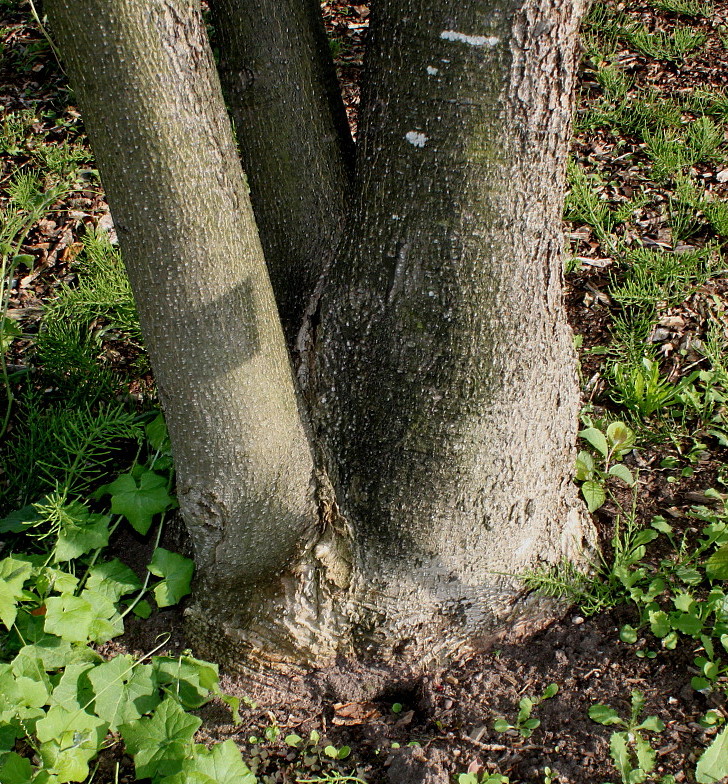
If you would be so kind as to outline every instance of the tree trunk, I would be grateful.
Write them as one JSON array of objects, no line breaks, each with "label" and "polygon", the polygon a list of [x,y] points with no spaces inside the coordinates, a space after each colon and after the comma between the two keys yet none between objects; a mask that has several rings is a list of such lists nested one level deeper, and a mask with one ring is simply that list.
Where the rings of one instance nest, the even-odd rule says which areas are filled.
[{"label": "tree trunk", "polygon": [[[237,156],[215,68],[198,9],[194,0],[48,0],[46,7],[78,97],[113,214],[170,433],[177,472],[177,491],[184,519],[192,537],[197,567],[197,614],[209,624],[247,624],[250,596],[260,597],[279,590],[276,579],[315,535],[317,515],[312,487],[313,469],[310,450],[298,411],[288,357],[241,167]],[[234,597],[233,607],[225,607],[224,597]]]},{"label": "tree trunk", "polygon": [[353,165],[353,144],[317,0],[260,0],[252,5],[244,0],[210,0],[219,48],[221,79],[235,127],[243,165],[248,176],[254,210],[280,314],[289,345],[294,345],[306,306],[343,230]]},{"label": "tree trunk", "polygon": [[[284,280],[299,275],[307,295],[316,276],[312,256],[335,257],[313,298],[302,332],[299,376],[306,415],[302,423],[258,236],[195,0],[48,0],[48,10],[71,73],[110,199],[172,437],[183,515],[192,534],[199,579],[189,627],[201,651],[232,664],[248,656],[316,663],[342,654],[424,662],[505,633],[533,628],[553,616],[553,605],[523,595],[515,574],[531,566],[582,559],[590,528],[571,481],[578,401],[575,360],[561,297],[561,210],[580,2],[569,0],[416,1],[380,0],[374,8],[353,200],[344,241],[336,250],[345,196],[344,156],[332,112],[323,105],[327,77],[318,65],[306,71],[283,33],[250,69],[276,81],[230,94],[246,108],[238,120],[250,171],[261,168],[258,213],[268,239],[273,270],[291,254],[295,268],[280,273],[280,301],[287,316],[302,309]],[[291,99],[307,125],[326,138],[306,146],[312,172],[286,167],[302,150],[285,105],[299,67],[318,85]],[[311,232],[304,225],[305,210],[288,205],[298,182],[313,206]],[[226,45],[229,78],[246,70],[236,42]],[[330,216],[314,191],[321,183],[323,193],[337,193]],[[243,119],[266,101],[271,104],[258,120]],[[284,180],[279,201],[272,186],[278,171]],[[272,161],[266,159],[264,131],[271,137]],[[301,31],[311,9],[306,8],[294,24]],[[292,233],[278,245],[276,231]],[[270,30],[286,29],[277,16]]]},{"label": "tree trunk", "polygon": [[535,624],[535,616],[549,609],[529,601],[521,608],[516,575],[533,566],[581,556],[588,526],[570,478],[579,401],[572,340],[561,298],[561,215],[580,4],[567,0],[502,0],[486,4],[381,0],[374,6],[357,163],[361,187],[350,229],[322,297],[318,346],[319,420],[342,513],[353,527],[356,553],[351,611],[358,628],[359,645],[381,657],[433,655],[439,647],[446,652],[473,638],[489,638],[506,626]]}]

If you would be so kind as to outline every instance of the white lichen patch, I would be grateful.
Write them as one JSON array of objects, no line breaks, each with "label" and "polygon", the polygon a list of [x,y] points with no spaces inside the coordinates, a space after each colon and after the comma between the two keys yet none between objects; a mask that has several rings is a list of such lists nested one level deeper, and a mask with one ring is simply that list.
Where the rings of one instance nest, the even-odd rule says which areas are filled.
[{"label": "white lichen patch", "polygon": [[487,46],[492,47],[498,44],[501,40],[495,36],[468,35],[457,31],[447,30],[440,33],[440,38],[445,40],[462,42],[474,46]]},{"label": "white lichen patch", "polygon": [[428,139],[428,137],[423,133],[416,131],[410,131],[405,134],[405,139],[410,143],[415,146],[420,148],[424,147]]},{"label": "white lichen patch", "polygon": [[426,71],[428,75],[435,75],[439,73],[439,69],[435,67],[427,65],[429,66],[426,67]]}]

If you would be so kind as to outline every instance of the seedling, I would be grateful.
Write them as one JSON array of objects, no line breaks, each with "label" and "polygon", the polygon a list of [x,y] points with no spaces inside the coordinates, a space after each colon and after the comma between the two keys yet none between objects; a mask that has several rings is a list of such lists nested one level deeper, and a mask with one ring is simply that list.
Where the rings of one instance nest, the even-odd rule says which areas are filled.
[{"label": "seedling", "polygon": [[583,430],[578,434],[591,445],[598,457],[598,463],[591,452],[581,450],[577,457],[575,480],[582,482],[581,490],[590,512],[594,512],[602,506],[606,500],[605,485],[609,477],[615,477],[631,487],[636,483],[632,472],[620,461],[635,445],[635,433],[622,422],[612,422],[605,431],[593,426]]},{"label": "seedling", "polygon": [[539,697],[523,697],[519,702],[519,710],[514,724],[510,724],[506,719],[502,718],[497,719],[494,723],[494,728],[497,732],[504,733],[512,730],[517,732],[523,738],[529,738],[532,734],[534,729],[538,728],[541,723],[539,719],[532,718],[532,712],[544,700],[552,698],[558,691],[558,685],[552,682]]},{"label": "seedling", "polygon": [[[624,719],[611,707],[601,704],[595,704],[589,708],[588,715],[594,721],[606,726],[620,726],[625,729],[613,732],[610,738],[610,753],[616,767],[620,774],[623,784],[635,784],[646,781],[649,774],[654,770],[656,763],[656,754],[645,732],[661,733],[665,728],[664,723],[656,716],[649,716],[642,721],[638,721],[645,704],[644,695],[636,689],[631,692],[631,710],[629,718]],[[662,782],[667,783],[663,777]]]}]

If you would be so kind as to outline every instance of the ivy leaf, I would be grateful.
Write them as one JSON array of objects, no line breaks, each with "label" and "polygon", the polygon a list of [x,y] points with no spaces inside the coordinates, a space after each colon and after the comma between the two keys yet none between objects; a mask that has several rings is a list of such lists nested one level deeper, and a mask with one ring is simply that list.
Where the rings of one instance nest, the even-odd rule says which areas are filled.
[{"label": "ivy leaf", "polygon": [[134,758],[137,779],[152,778],[158,775],[173,775],[181,771],[183,759],[187,756],[195,733],[201,724],[201,719],[186,713],[176,701],[168,697],[160,703],[152,716],[120,727],[121,734],[125,742],[127,750]]},{"label": "ivy leaf", "polygon": [[183,597],[191,592],[190,584],[194,570],[193,560],[159,547],[154,550],[151,563],[146,567],[153,575],[165,578],[154,586],[154,595],[159,608],[174,605]]},{"label": "ivy leaf", "polygon": [[108,544],[110,534],[109,527],[112,518],[104,515],[91,513],[89,509],[82,503],[75,501],[64,507],[64,516],[59,529],[57,542],[54,551],[54,561],[58,562],[71,560],[90,551],[104,547]]},{"label": "ivy leaf", "polygon": [[17,604],[23,593],[23,585],[32,573],[32,567],[29,563],[8,557],[0,561],[0,620],[9,630],[14,623],[17,615]]},{"label": "ivy leaf", "polygon": [[122,596],[141,589],[141,582],[133,571],[116,558],[110,561],[92,567],[89,571],[89,576],[86,582],[86,587],[91,590],[104,595],[113,602],[119,601]]},{"label": "ivy leaf", "polygon": [[169,657],[165,656],[152,657],[152,665],[154,669],[157,683],[170,695],[188,709],[195,709],[200,707],[208,701],[211,693],[219,693],[219,677],[217,665],[196,659],[190,656]]},{"label": "ivy leaf", "polygon": [[588,480],[582,484],[581,488],[582,494],[587,503],[588,510],[592,513],[601,507],[604,503],[606,499],[606,495],[603,486],[596,481]]},{"label": "ivy leaf", "polygon": [[41,743],[40,752],[44,765],[57,774],[59,783],[84,781],[89,775],[88,763],[96,756],[107,734],[108,724],[82,710],[69,710],[59,705],[54,705],[49,710],[46,716],[36,723],[36,736]]},{"label": "ivy leaf", "polygon": [[50,700],[50,706],[58,705],[68,710],[75,709],[82,709],[92,700],[94,695],[87,677],[85,674],[95,666],[90,662],[78,662],[66,666],[60,680],[53,690]]},{"label": "ivy leaf", "polygon": [[152,471],[142,468],[141,472],[137,471],[136,475],[131,472],[120,475],[114,482],[106,486],[105,491],[112,495],[111,508],[112,513],[124,515],[136,531],[142,535],[146,534],[151,526],[154,515],[165,511],[173,507],[176,503],[175,499],[168,494],[166,478]]},{"label": "ivy leaf", "polygon": [[728,545],[724,545],[714,552],[705,564],[706,573],[709,578],[719,580],[728,580]]},{"label": "ivy leaf", "polygon": [[725,727],[716,737],[700,758],[697,764],[695,775],[698,784],[716,784],[728,775],[728,727]]},{"label": "ivy leaf", "polygon": [[583,438],[595,448],[603,457],[607,457],[609,450],[607,439],[603,432],[597,428],[590,427],[579,432],[579,436]]},{"label": "ivy leaf", "polygon": [[30,760],[21,756],[15,752],[10,752],[3,763],[0,767],[0,781],[3,784],[28,784],[32,778],[32,770]]},{"label": "ivy leaf", "polygon": [[65,593],[58,597],[47,598],[46,605],[45,630],[69,642],[87,642],[90,636],[91,626],[95,617],[94,608],[86,599]]},{"label": "ivy leaf", "polygon": [[115,731],[120,725],[132,722],[154,709],[160,702],[157,686],[154,679],[152,667],[148,665],[135,664],[131,655],[119,655],[108,661],[95,667],[89,672],[88,677],[96,696],[94,706],[95,713],[109,724],[111,730]]},{"label": "ivy leaf", "polygon": [[203,744],[196,744],[192,756],[184,760],[181,772],[173,776],[163,779],[162,784],[188,784],[189,782],[211,784],[257,784],[257,779],[243,761],[241,757],[240,751],[231,739],[207,749]]},{"label": "ivy leaf", "polygon": [[150,445],[156,450],[163,454],[167,455],[171,455],[171,444],[166,424],[161,412],[152,421],[145,426],[145,432]]},{"label": "ivy leaf", "polygon": [[35,505],[31,504],[9,514],[0,521],[0,533],[20,533],[31,527],[42,518]]}]

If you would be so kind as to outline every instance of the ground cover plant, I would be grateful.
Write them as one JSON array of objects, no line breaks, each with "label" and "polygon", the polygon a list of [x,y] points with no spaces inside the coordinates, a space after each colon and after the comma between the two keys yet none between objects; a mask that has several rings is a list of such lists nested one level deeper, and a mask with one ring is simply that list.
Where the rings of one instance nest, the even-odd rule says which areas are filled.
[{"label": "ground cover plant", "polygon": [[[386,690],[354,671],[347,682],[324,672],[249,691],[250,685],[187,653],[179,613],[192,569],[175,514],[173,471],[133,306],[98,177],[62,73],[28,2],[1,3],[3,59],[0,71],[2,179],[0,338],[3,386],[0,508],[0,783],[69,781],[364,782],[456,781],[460,784],[651,782],[716,782],[728,775],[728,576],[726,294],[728,80],[719,67],[727,52],[728,3],[656,2],[595,4],[583,27],[584,52],[566,211],[570,317],[580,345],[584,406],[575,479],[599,526],[604,553],[588,577],[568,567],[525,577],[532,587],[564,598],[565,618],[521,646],[508,643]],[[368,17],[367,5],[323,5],[344,83],[350,120],[355,123],[362,34]]]}]

